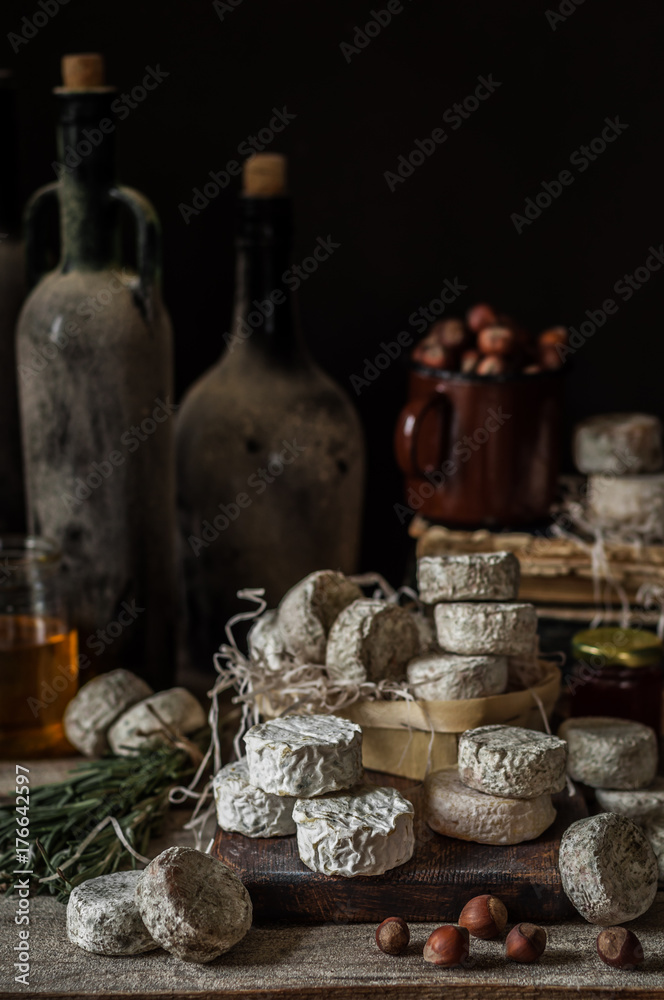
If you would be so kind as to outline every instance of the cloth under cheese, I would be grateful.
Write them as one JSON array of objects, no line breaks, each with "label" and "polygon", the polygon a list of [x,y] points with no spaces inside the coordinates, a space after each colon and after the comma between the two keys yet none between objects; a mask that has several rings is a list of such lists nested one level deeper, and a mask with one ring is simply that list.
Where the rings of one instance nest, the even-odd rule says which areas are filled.
[{"label": "cloth under cheese", "polygon": [[419,559],[417,569],[419,598],[426,604],[436,604],[440,602],[473,601],[511,601],[517,598],[520,576],[520,563],[512,552],[493,552],[456,555],[426,556]]},{"label": "cloth under cheese", "polygon": [[458,756],[459,777],[466,785],[488,794],[513,798],[530,799],[545,794],[557,793],[566,786],[567,745],[562,739],[525,728],[503,725],[490,725],[466,731],[459,739]]},{"label": "cloth under cheese", "polygon": [[619,790],[634,790],[648,787],[655,778],[658,761],[658,748],[656,735],[652,729],[638,722],[604,717],[578,717],[566,720],[558,730],[558,735],[568,743],[568,770],[571,777],[592,787]]},{"label": "cloth under cheese", "polygon": [[292,817],[292,812],[296,799],[292,797],[270,794],[250,783],[248,762],[244,759],[227,765],[215,774],[212,785],[218,823],[222,830],[239,833],[252,838],[286,836],[296,833],[296,827]]},{"label": "cloth under cheese", "polygon": [[144,923],[135,901],[136,886],[141,875],[140,871],[133,870],[113,873],[87,880],[74,888],[69,896],[66,918],[68,939],[84,950],[99,954],[116,956],[137,954],[156,949],[160,946],[152,937]]}]

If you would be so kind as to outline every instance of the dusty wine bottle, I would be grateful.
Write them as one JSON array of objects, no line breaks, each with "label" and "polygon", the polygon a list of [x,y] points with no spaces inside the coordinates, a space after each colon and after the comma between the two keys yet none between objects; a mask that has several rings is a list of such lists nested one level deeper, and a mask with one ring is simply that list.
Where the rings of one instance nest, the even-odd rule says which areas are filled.
[{"label": "dusty wine bottle", "polygon": [[[116,184],[114,168],[115,126],[110,108],[115,90],[105,85],[102,56],[91,54],[63,58],[63,86],[55,89],[59,110],[57,181],[36,193],[26,212],[26,244],[29,284],[34,285],[21,314],[17,334],[20,404],[30,530],[54,539],[63,551],[63,566],[72,603],[72,619],[79,631],[80,652],[95,672],[122,666],[141,674],[154,688],[170,685],[174,665],[175,519],[171,325],[160,294],[159,229],[155,211],[141,194]],[[44,206],[56,199],[60,206],[61,256],[58,268],[44,275],[40,222]],[[137,231],[137,271],[121,265],[119,208],[123,206],[133,216]]]},{"label": "dusty wine bottle", "polygon": [[229,614],[248,606],[235,598],[239,588],[264,586],[269,607],[274,606],[288,588],[314,569],[354,570],[358,555],[364,476],[364,446],[359,418],[345,393],[314,363],[301,338],[289,291],[282,281],[290,262],[292,211],[285,183],[286,160],[278,154],[259,154],[246,161],[240,209],[235,300],[230,342],[218,363],[192,386],[182,403],[176,426],[178,501],[189,657],[196,665],[209,668],[211,655],[225,639],[224,624]]}]

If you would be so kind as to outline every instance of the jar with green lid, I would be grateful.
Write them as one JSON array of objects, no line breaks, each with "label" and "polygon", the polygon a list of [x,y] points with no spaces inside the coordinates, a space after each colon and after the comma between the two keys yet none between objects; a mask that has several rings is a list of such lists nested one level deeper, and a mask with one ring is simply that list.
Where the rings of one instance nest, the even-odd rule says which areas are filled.
[{"label": "jar with green lid", "polygon": [[572,716],[601,716],[628,719],[644,723],[660,734],[662,711],[662,641],[651,631],[610,626],[578,632],[572,639],[572,649],[575,661],[568,682],[570,694],[570,712]]}]

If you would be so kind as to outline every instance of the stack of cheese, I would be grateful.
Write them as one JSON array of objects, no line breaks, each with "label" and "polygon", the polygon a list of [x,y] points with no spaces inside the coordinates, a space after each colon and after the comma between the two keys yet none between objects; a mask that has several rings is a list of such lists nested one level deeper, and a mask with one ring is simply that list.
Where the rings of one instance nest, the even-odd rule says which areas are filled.
[{"label": "stack of cheese", "polygon": [[394,788],[363,784],[361,727],[344,719],[322,715],[290,715],[254,726],[245,734],[246,758],[222,768],[212,780],[219,824],[224,830],[252,837],[271,837],[296,833],[300,860],[312,870],[329,875],[378,875],[409,860],[414,850],[413,805]]},{"label": "stack of cheese", "polygon": [[423,784],[425,820],[433,830],[444,835],[485,844],[516,844],[536,838],[552,824],[557,814],[550,797],[564,788],[566,780],[567,748],[565,741],[556,737],[518,727],[492,725],[466,731],[459,739],[458,766],[445,768],[430,775]]}]

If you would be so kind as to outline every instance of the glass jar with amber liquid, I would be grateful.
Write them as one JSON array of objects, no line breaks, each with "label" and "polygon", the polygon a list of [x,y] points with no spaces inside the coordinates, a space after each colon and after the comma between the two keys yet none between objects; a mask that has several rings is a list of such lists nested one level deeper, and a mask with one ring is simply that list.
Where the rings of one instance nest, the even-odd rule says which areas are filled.
[{"label": "glass jar with amber liquid", "polygon": [[65,752],[70,748],[64,737],[62,718],[65,707],[78,690],[77,632],[70,627],[58,573],[61,553],[54,542],[33,536],[0,536],[0,758],[18,760]]},{"label": "glass jar with amber liquid", "polygon": [[663,644],[656,634],[646,630],[623,628],[614,626],[582,631],[573,636],[572,649],[575,661],[568,683],[570,691],[570,713],[573,717],[588,716],[601,716],[633,720],[651,726],[659,736],[661,731],[663,679],[662,666]]}]

